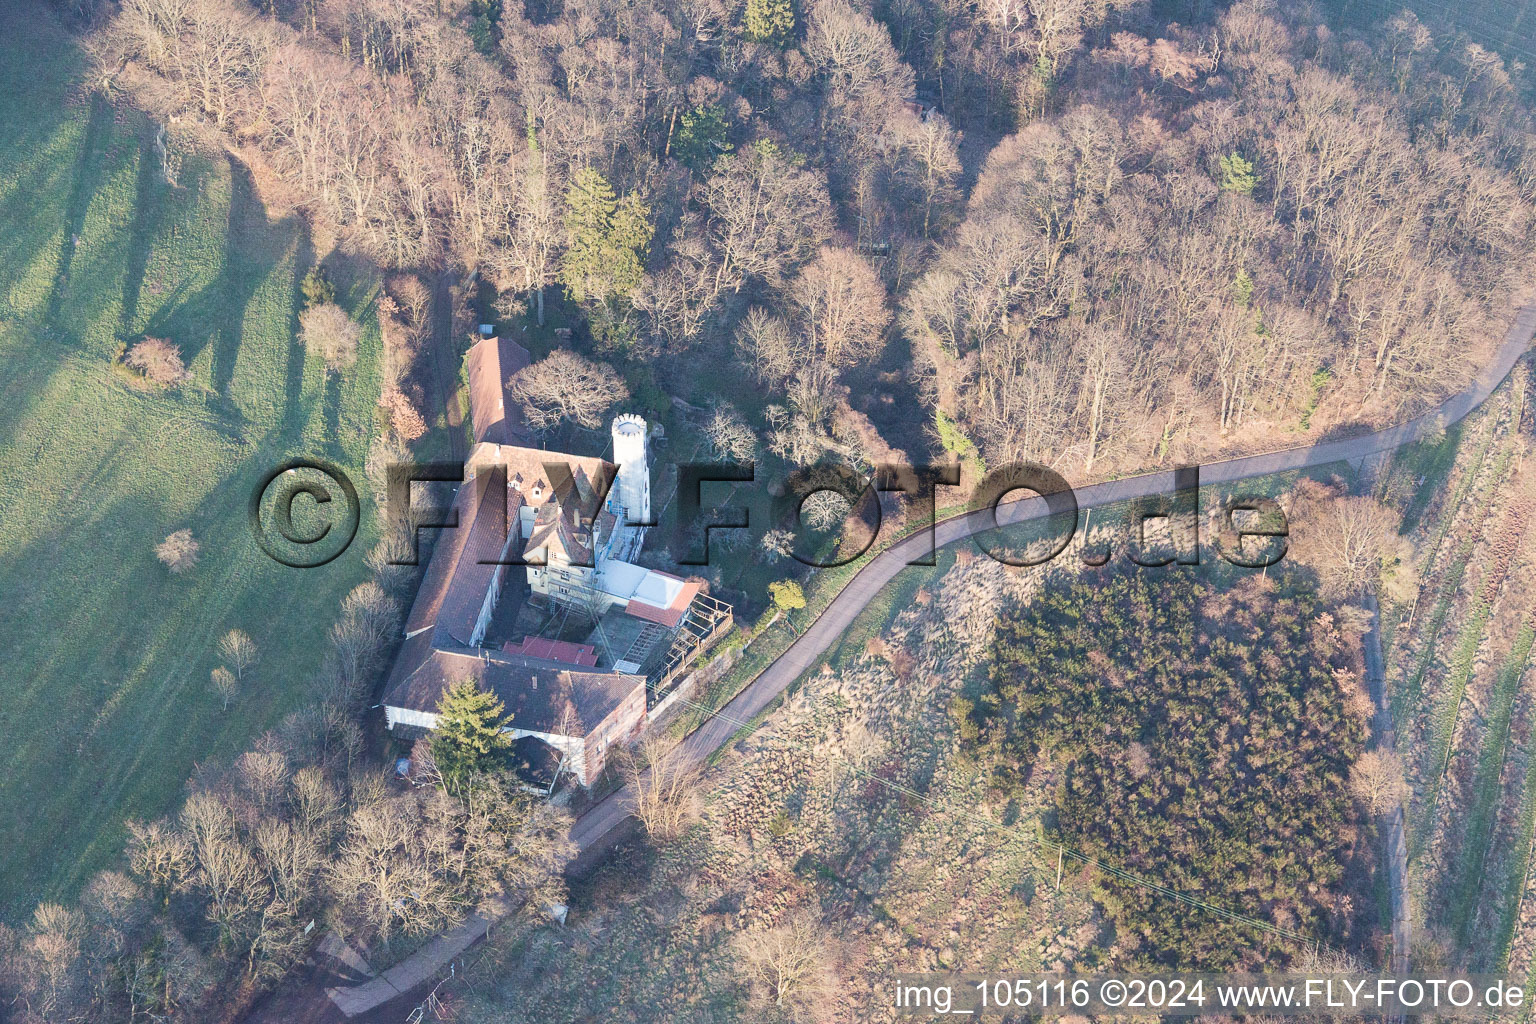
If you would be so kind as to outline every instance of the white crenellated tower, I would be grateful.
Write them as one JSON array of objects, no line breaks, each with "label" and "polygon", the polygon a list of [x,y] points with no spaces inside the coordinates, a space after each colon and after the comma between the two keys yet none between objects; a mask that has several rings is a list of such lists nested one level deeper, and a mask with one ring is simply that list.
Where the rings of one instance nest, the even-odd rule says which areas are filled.
[{"label": "white crenellated tower", "polygon": [[613,461],[618,467],[618,476],[613,488],[613,496],[625,511],[625,518],[631,523],[645,523],[650,521],[651,513],[648,456],[648,428],[644,418],[634,414],[621,414],[612,420]]}]

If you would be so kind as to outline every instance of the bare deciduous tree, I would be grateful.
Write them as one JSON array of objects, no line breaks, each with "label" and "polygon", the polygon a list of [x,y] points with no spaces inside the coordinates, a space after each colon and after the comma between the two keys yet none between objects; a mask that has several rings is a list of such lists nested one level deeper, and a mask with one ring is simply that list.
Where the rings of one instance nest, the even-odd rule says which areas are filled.
[{"label": "bare deciduous tree", "polygon": [[835,368],[841,368],[868,357],[880,349],[883,333],[890,320],[884,287],[871,267],[859,254],[850,249],[822,248],[814,260],[805,266],[790,287],[789,296],[796,309],[810,357]]},{"label": "bare deciduous tree", "polygon": [[83,922],[78,911],[49,902],[39,904],[35,909],[28,930],[27,948],[41,972],[44,990],[44,1014],[45,1018],[67,998],[74,967],[81,954]]},{"label": "bare deciduous tree", "polygon": [[220,654],[232,668],[237,678],[243,679],[243,673],[256,662],[259,654],[256,644],[247,632],[239,629],[230,629],[219,641]]},{"label": "bare deciduous tree", "polygon": [[886,27],[842,0],[820,0],[812,9],[808,20],[804,50],[810,61],[838,84],[855,95],[878,90],[903,99],[912,93],[913,73],[901,60],[892,43]]},{"label": "bare deciduous tree", "polygon": [[192,852],[184,836],[166,821],[147,823],[130,820],[125,825],[129,835],[127,851],[130,870],[165,896],[182,885],[192,869]]},{"label": "bare deciduous tree", "polygon": [[806,496],[800,507],[800,519],[814,530],[825,531],[840,527],[845,523],[852,512],[852,505],[843,494],[830,490],[819,490]]},{"label": "bare deciduous tree", "polygon": [[791,556],[794,546],[794,535],[790,530],[774,528],[764,532],[760,547],[761,553],[760,557],[765,561],[772,564]]},{"label": "bare deciduous tree", "polygon": [[743,358],[758,378],[775,387],[783,386],[795,373],[800,358],[788,322],[759,306],[754,306],[745,314],[737,330],[736,338]]},{"label": "bare deciduous tree", "polygon": [[823,176],[795,165],[774,147],[758,145],[732,157],[698,188],[699,197],[709,209],[708,227],[710,242],[718,256],[712,288],[717,292],[728,286],[738,291],[750,277],[778,286],[786,270],[809,258],[831,235],[831,205]]},{"label": "bare deciduous tree", "polygon": [[704,428],[704,435],[712,451],[716,456],[737,461],[747,461],[754,458],[758,449],[758,440],[756,434],[737,410],[728,404],[722,404],[714,410]]},{"label": "bare deciduous tree", "polygon": [[391,631],[398,607],[378,583],[370,581],[356,586],[343,601],[341,617],[332,626],[330,637],[344,677],[350,683],[361,678],[377,657]]},{"label": "bare deciduous tree", "polygon": [[181,574],[194,568],[198,560],[200,552],[200,545],[189,528],[172,532],[155,550],[156,556],[172,573]]},{"label": "bare deciduous tree", "polygon": [[510,394],[521,403],[530,425],[539,430],[548,430],[568,419],[592,430],[601,426],[603,414],[630,394],[628,388],[612,367],[588,360],[563,348],[513,374],[508,383]]},{"label": "bare deciduous tree", "polygon": [[1334,495],[1319,485],[1303,483],[1292,526],[1296,557],[1317,572],[1323,594],[1331,599],[1348,600],[1376,586],[1381,577],[1384,562],[1396,553],[1398,514],[1371,497]]},{"label": "bare deciduous tree", "polygon": [[396,797],[360,807],[351,817],[348,836],[339,857],[327,868],[331,888],[342,904],[386,937],[397,928],[419,935],[460,920],[467,910],[466,894],[453,876],[432,870],[452,843],[421,820],[413,799]]},{"label": "bare deciduous tree", "polygon": [[336,303],[324,302],[304,311],[300,317],[300,340],[310,352],[323,360],[329,369],[338,370],[350,367],[356,361],[361,329]]},{"label": "bare deciduous tree", "polygon": [[407,443],[414,442],[426,433],[427,428],[425,420],[409,397],[396,388],[388,388],[383,393],[379,403],[387,416],[390,429],[403,441]]},{"label": "bare deciduous tree", "polygon": [[1370,815],[1376,816],[1390,811],[1401,803],[1407,795],[1407,787],[1401,760],[1393,750],[1373,749],[1360,755],[1351,770],[1350,779],[1351,790]]},{"label": "bare deciduous tree", "polygon": [[238,691],[238,680],[234,673],[223,666],[217,666],[211,672],[211,685],[214,691],[222,699],[222,708],[226,710]]},{"label": "bare deciduous tree", "polygon": [[409,533],[392,521],[384,531],[379,541],[365,556],[365,564],[381,587],[388,592],[398,592],[410,578],[411,566],[404,564],[412,553]]},{"label": "bare deciduous tree", "polygon": [[809,999],[820,992],[827,965],[827,958],[819,924],[807,910],[792,914],[786,922],[771,928],[745,931],[738,934],[737,945],[746,973],[765,988],[768,998],[777,1006]]},{"label": "bare deciduous tree", "polygon": [[430,303],[430,291],[420,278],[413,274],[398,274],[390,277],[387,284],[389,294],[396,302],[406,324],[415,335],[424,336],[429,332],[430,326],[427,319],[427,315]]},{"label": "bare deciduous tree", "polygon": [[698,801],[697,790],[701,776],[698,766],[685,759],[678,746],[652,734],[642,742],[638,755],[630,758],[626,767],[635,802],[635,814],[652,840],[660,844],[669,844],[682,838],[697,811]]}]

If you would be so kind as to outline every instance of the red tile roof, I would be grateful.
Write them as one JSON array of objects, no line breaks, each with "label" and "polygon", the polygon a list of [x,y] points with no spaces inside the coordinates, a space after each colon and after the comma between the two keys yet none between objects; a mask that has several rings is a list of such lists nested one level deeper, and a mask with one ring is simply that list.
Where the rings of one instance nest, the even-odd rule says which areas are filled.
[{"label": "red tile roof", "polygon": [[[439,530],[424,577],[407,619],[405,633],[410,635],[437,625],[443,620],[445,608],[453,591],[465,583],[459,572],[461,565],[472,565],[485,549],[495,545],[498,550],[489,557],[494,559],[499,552],[499,541],[504,538],[505,523],[499,529],[495,521],[499,516],[493,511],[482,518],[479,513],[488,505],[495,507],[484,485],[487,477],[478,484],[473,480],[459,485],[451,508],[457,519],[457,526]],[[457,623],[462,610],[455,606],[453,618]],[[463,594],[457,594],[455,604],[463,601]],[[483,599],[485,592],[482,588],[478,599]]]},{"label": "red tile roof", "polygon": [[503,497],[490,492],[494,478],[486,474],[460,484],[453,506],[458,516],[458,527],[440,531],[427,571],[407,619],[406,635],[433,627],[452,638],[452,643],[468,644],[512,528],[508,516],[512,513]]},{"label": "red tile roof", "polygon": [[507,379],[531,362],[530,354],[511,338],[485,338],[472,346],[466,356],[466,363],[474,440],[505,444],[524,443],[530,436],[523,422],[521,412],[506,390]]},{"label": "red tile roof", "polygon": [[587,667],[596,666],[598,659],[593,646],[532,636],[527,636],[519,644],[505,643],[503,649],[510,654],[539,658]]},{"label": "red tile roof", "polygon": [[[472,450],[464,472],[471,478],[459,487],[452,505],[458,516],[458,527],[441,530],[405,626],[407,636],[435,626],[446,630],[456,643],[467,643],[510,530],[514,528],[519,504],[541,505],[555,498],[565,505],[595,506],[597,497],[616,476],[616,466],[600,458],[575,456],[516,446],[481,443]],[[509,488],[504,508],[500,498],[490,494],[487,485],[497,477],[485,471],[491,467],[504,467]],[[515,543],[505,557],[513,561],[522,554]]]},{"label": "red tile roof", "polygon": [[703,581],[698,579],[689,579],[668,607],[661,608],[632,598],[625,607],[626,614],[673,628],[680,623],[692,601],[701,589]]}]

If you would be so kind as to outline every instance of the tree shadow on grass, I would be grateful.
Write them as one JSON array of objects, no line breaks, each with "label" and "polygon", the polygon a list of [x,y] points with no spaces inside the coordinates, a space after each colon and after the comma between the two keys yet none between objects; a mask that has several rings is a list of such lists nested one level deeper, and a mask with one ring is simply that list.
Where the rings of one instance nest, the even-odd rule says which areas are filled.
[{"label": "tree shadow on grass", "polygon": [[124,340],[133,333],[149,257],[162,212],[157,195],[161,183],[152,140],[154,123],[146,118],[140,127],[135,209],[130,235],[127,271],[124,277],[119,325],[119,337]]},{"label": "tree shadow on grass", "polygon": [[227,321],[216,337],[210,373],[212,386],[220,394],[226,394],[233,377],[244,333],[244,317],[254,296],[259,275],[251,273],[243,254],[254,227],[266,225],[265,209],[255,195],[254,183],[249,171],[241,161],[231,154],[228,159],[231,182],[225,241],[225,257],[222,280]]},{"label": "tree shadow on grass", "polygon": [[223,265],[216,279],[194,295],[173,295],[145,330],[166,332],[182,341],[182,351],[188,364],[197,358],[205,345],[211,345],[208,406],[248,429],[252,422],[234,390],[241,351],[248,339],[247,321],[274,269],[290,257],[294,262],[289,315],[286,322],[287,351],[276,355],[283,365],[283,394],[276,436],[285,440],[299,437],[314,407],[304,400],[303,391],[305,351],[297,341],[299,311],[302,307],[300,284],[314,258],[308,227],[298,218],[270,219],[248,167],[235,156],[227,155],[231,187],[223,243]]},{"label": "tree shadow on grass", "polygon": [[325,428],[324,442],[329,457],[337,461],[345,461],[346,455],[340,440],[341,431],[342,378],[339,373],[327,370],[325,377],[323,400],[323,413]]},{"label": "tree shadow on grass", "polygon": [[[299,437],[308,416],[303,397],[303,386],[306,352],[299,338],[301,313],[304,307],[302,283],[315,261],[313,242],[307,225],[300,222],[292,288],[293,299],[289,325],[289,342],[281,432],[284,437]],[[331,382],[328,378],[326,387],[327,407],[331,406]]]},{"label": "tree shadow on grass", "polygon": [[66,209],[66,229],[62,239],[56,273],[46,307],[45,324],[57,333],[69,335],[73,341],[78,341],[73,332],[64,330],[60,322],[70,270],[76,250],[75,240],[80,232],[92,198],[101,183],[101,164],[94,158],[111,132],[115,119],[115,109],[100,93],[92,93],[91,110],[86,132],[76,164],[72,186]]},{"label": "tree shadow on grass", "polygon": [[[276,566],[256,546],[246,514],[246,500],[269,466],[256,452],[218,480],[202,480],[190,465],[186,485],[203,491],[192,503],[140,492],[119,451],[108,451],[93,462],[56,513],[58,526],[8,556],[11,573],[0,580],[32,579],[20,615],[0,621],[0,635],[15,656],[0,674],[0,691],[7,694],[0,730],[0,790],[9,805],[24,804],[19,820],[0,823],[0,846],[11,853],[0,887],[0,918],[28,913],[39,895],[71,897],[93,872],[121,856],[120,819],[133,813],[152,818],[174,806],[186,778],[205,760],[235,755],[260,731],[310,702],[301,682],[318,668],[327,627],[342,594],[366,577],[360,549],[314,571]],[[206,688],[218,636],[233,625],[249,629],[270,659],[236,704],[224,714]],[[190,527],[204,547],[198,565],[184,576],[173,576],[154,558],[154,546],[173,528]],[[86,642],[56,624],[69,618],[101,631],[99,642]]]}]

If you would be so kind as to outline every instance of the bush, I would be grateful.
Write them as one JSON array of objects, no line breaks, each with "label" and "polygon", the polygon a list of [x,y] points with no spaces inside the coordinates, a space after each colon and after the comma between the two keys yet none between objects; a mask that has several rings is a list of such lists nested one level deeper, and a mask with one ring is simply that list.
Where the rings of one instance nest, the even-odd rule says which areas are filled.
[{"label": "bush", "polygon": [[156,557],[173,573],[180,574],[188,571],[196,565],[200,552],[200,544],[189,529],[183,529],[174,532],[166,537],[155,549]]},{"label": "bush", "polygon": [[163,388],[176,387],[190,379],[191,375],[185,366],[175,345],[165,339],[148,337],[131,347],[124,360],[126,365],[139,373],[147,380]]},{"label": "bush", "polygon": [[385,413],[388,427],[403,441],[407,443],[414,442],[426,433],[426,424],[421,414],[407,396],[399,390],[392,388],[385,391],[379,403]]},{"label": "bush", "polygon": [[323,268],[317,265],[308,272],[300,284],[306,309],[334,302],[335,289]]},{"label": "bush", "polygon": [[353,365],[356,361],[361,328],[335,303],[325,302],[306,310],[300,317],[300,339],[308,351],[322,359],[331,370],[339,370]]}]

